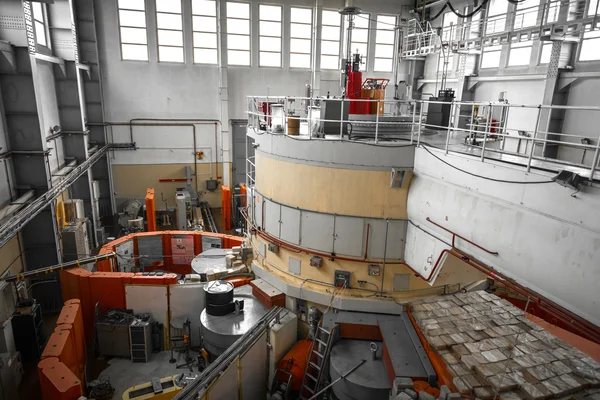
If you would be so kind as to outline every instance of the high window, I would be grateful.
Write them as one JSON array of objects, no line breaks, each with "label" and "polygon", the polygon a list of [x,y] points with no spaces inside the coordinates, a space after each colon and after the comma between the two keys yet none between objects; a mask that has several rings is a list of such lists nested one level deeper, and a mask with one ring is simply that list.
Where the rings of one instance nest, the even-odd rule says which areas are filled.
[{"label": "high window", "polygon": [[369,14],[359,14],[354,17],[354,27],[352,31],[351,46],[351,54],[355,54],[357,51],[362,57],[362,62],[360,65],[360,70],[363,71],[367,70],[368,62],[367,58],[368,54],[369,26],[370,17]]},{"label": "high window", "polygon": [[217,29],[216,4],[216,0],[192,0],[192,18],[193,40],[194,63],[203,64],[217,64],[218,60],[217,45]]},{"label": "high window", "polygon": [[395,50],[395,33],[396,17],[391,16],[377,15],[376,37],[374,71],[387,72],[392,72],[393,58]]},{"label": "high window", "polygon": [[536,25],[537,21],[537,17],[539,8],[540,0],[527,0],[517,3],[516,9],[514,25],[514,29],[520,29]]},{"label": "high window", "polygon": [[498,45],[496,46],[489,46],[484,48],[482,53],[481,60],[481,68],[498,68],[500,63],[500,59],[502,46]]},{"label": "high window", "polygon": [[282,6],[262,5],[259,5],[259,66],[276,67],[281,67],[282,25]]},{"label": "high window", "polygon": [[248,3],[227,2],[227,50],[228,65],[250,66],[250,8]]},{"label": "high window", "polygon": [[290,12],[290,68],[310,68],[311,62],[311,49],[312,13],[312,9],[304,8],[291,7]]},{"label": "high window", "polygon": [[131,60],[148,61],[148,56],[145,3],[144,0],[118,0],[118,13],[122,60]]},{"label": "high window", "polygon": [[585,32],[583,35],[583,39],[580,43],[581,48],[579,57],[579,61],[587,61],[600,60],[600,31],[594,30],[596,31]]},{"label": "high window", "polygon": [[509,55],[508,66],[527,66],[530,62],[533,43],[532,41],[525,41],[527,42],[515,43],[510,45],[510,50]]},{"label": "high window", "polygon": [[320,64],[321,69],[328,69],[332,70],[340,68],[339,54],[340,50],[340,45],[341,15],[336,11],[323,10],[322,13],[321,40],[321,60]]},{"label": "high window", "polygon": [[447,42],[456,39],[457,26],[458,20],[458,16],[452,12],[448,12],[443,15],[442,41]]},{"label": "high window", "polygon": [[46,4],[35,2],[31,3],[33,13],[36,43],[47,47],[48,43],[46,33],[45,13],[46,9]]},{"label": "high window", "polygon": [[183,29],[182,22],[182,15],[181,0],[156,0],[156,7],[158,50],[158,60],[161,62],[171,62],[184,63]]},{"label": "high window", "polygon": [[541,49],[540,64],[547,64],[550,62],[552,47],[552,43],[543,43]]},{"label": "high window", "polygon": [[487,35],[506,31],[505,29],[508,6],[509,3],[505,0],[490,0],[488,8],[485,34]]}]

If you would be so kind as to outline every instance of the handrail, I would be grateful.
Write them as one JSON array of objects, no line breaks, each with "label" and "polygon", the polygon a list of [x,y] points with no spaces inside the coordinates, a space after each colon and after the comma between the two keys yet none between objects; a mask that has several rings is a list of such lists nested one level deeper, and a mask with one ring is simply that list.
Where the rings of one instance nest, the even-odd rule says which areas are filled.
[{"label": "handrail", "polygon": [[[556,163],[555,171],[563,170],[565,163],[583,169],[585,178],[593,179],[600,164],[600,139],[597,132],[552,132],[549,128],[554,113],[565,111],[583,113],[600,113],[600,106],[579,106],[536,104],[511,104],[507,102],[481,101],[401,100],[328,98],[277,96],[248,96],[248,127],[259,135],[264,133],[287,136],[288,115],[301,121],[299,132],[289,137],[295,140],[335,140],[369,144],[377,146],[392,146],[402,140],[408,145],[419,145],[423,142],[444,150],[446,155],[450,151],[477,155],[483,163],[487,160],[498,160],[500,154],[514,157],[510,161],[524,166],[528,172],[534,167],[539,167],[539,161]],[[341,115],[321,115],[319,111],[313,112],[311,107],[307,116],[303,116],[307,104],[322,102],[366,102],[386,105],[393,113],[372,115],[353,114],[349,119]],[[450,122],[438,125],[426,122],[428,107],[435,104],[450,105]],[[271,131],[270,122],[276,116],[257,105],[261,102],[284,104],[284,113],[278,117],[283,129],[279,131]],[[572,153],[551,156],[547,151],[547,146],[564,146],[582,151],[580,158]],[[531,120],[523,122],[523,118],[509,118],[510,111],[531,110],[524,118]],[[323,129],[325,123],[330,125],[325,139]],[[360,136],[362,141],[354,141],[351,136]],[[380,140],[386,135],[387,141]],[[495,146],[487,142],[497,142]],[[390,133],[396,135],[390,139]]]},{"label": "handrail", "polygon": [[482,250],[492,255],[497,255],[500,253],[492,251],[491,251],[483,247],[464,237],[447,228],[446,228],[439,224],[433,221],[428,217],[427,216],[426,220],[434,225],[447,232],[452,234],[452,247],[455,248],[455,236]]}]

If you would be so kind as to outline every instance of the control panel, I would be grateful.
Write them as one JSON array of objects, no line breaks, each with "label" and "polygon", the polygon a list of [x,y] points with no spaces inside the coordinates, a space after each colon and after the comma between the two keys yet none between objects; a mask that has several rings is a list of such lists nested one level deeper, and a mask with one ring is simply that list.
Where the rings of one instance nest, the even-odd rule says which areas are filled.
[{"label": "control panel", "polygon": [[351,272],[342,270],[336,270],[334,274],[334,286],[337,288],[348,288],[350,285]]}]

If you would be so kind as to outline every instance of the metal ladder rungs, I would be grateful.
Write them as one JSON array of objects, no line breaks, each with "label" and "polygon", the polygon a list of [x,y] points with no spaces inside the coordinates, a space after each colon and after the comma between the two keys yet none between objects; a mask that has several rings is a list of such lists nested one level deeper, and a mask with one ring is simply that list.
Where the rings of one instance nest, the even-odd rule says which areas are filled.
[{"label": "metal ladder rungs", "polygon": [[327,346],[327,343],[317,338],[316,341],[320,343],[324,346]]},{"label": "metal ladder rungs", "polygon": [[313,353],[318,355],[319,357],[324,358],[324,355],[319,352],[315,350],[313,350]]},{"label": "metal ladder rungs", "polygon": [[310,363],[309,361],[309,365],[318,370],[322,369],[321,368],[320,366],[315,363],[311,361]]},{"label": "metal ladder rungs", "polygon": [[316,393],[315,392],[314,390],[309,387],[309,386],[306,385],[302,387],[301,390],[304,389],[308,391],[312,394]]},{"label": "metal ladder rungs", "polygon": [[319,326],[318,329],[324,332],[328,335],[330,334],[330,332],[321,326]]},{"label": "metal ladder rungs", "polygon": [[[306,373],[307,376],[316,382],[317,380],[317,378],[308,373]],[[309,386],[304,386],[307,387]]]}]

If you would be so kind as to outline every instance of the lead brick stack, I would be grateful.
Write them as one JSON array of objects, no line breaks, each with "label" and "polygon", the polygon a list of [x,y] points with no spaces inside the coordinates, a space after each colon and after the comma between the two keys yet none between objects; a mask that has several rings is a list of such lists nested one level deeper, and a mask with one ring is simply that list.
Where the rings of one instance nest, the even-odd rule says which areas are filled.
[{"label": "lead brick stack", "polygon": [[464,395],[470,395],[483,400],[501,399],[514,400],[526,399],[539,400],[550,398],[580,398],[600,400],[600,364],[582,352],[549,333],[526,317],[524,312],[505,300],[483,291],[423,299],[411,304],[413,316],[430,344],[444,360],[453,378],[454,385]]}]

